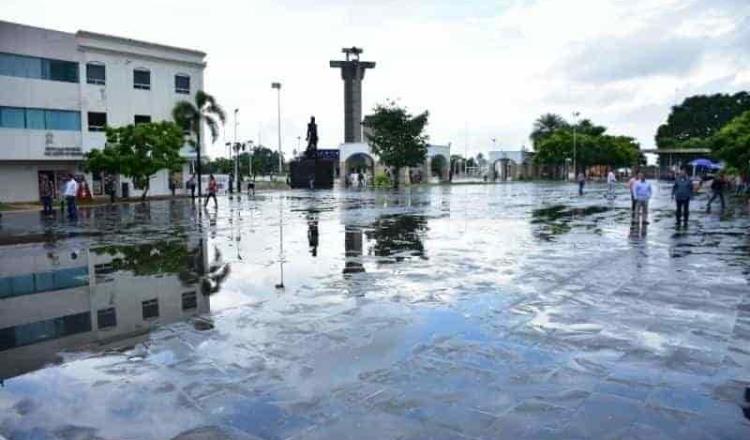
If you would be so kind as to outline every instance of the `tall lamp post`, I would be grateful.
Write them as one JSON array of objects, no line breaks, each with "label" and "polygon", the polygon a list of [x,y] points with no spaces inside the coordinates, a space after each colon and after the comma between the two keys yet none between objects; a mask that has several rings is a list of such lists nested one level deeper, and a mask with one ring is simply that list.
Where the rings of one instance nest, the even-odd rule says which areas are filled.
[{"label": "tall lamp post", "polygon": [[283,171],[283,161],[281,147],[281,136],[280,113],[280,98],[281,82],[272,82],[272,88],[277,90],[277,119],[278,141],[279,165],[279,176]]},{"label": "tall lamp post", "polygon": [[580,114],[580,112],[576,111],[572,113],[574,117],[573,132],[573,161],[574,181],[577,177],[576,154],[576,127],[578,122],[578,118]]},{"label": "tall lamp post", "polygon": [[238,193],[241,193],[240,185],[239,172],[239,145],[237,141],[237,136],[238,114],[239,110],[237,107],[234,111],[234,138],[233,143],[235,155],[234,177],[237,185],[237,189]]}]

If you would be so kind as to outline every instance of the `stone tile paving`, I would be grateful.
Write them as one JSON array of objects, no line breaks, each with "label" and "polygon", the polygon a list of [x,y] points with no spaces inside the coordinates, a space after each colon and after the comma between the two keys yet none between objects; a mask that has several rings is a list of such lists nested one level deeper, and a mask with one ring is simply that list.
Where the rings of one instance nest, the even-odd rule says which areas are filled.
[{"label": "stone tile paving", "polygon": [[[155,326],[143,341],[105,352],[95,346],[65,346],[67,361],[6,379],[0,391],[0,433],[10,439],[193,439],[202,438],[325,439],[506,439],[750,439],[750,422],[743,413],[746,388],[750,385],[750,220],[747,209],[737,200],[724,214],[705,214],[696,200],[688,229],[674,229],[666,184],[659,185],[647,227],[632,227],[625,193],[612,203],[603,198],[604,188],[594,185],[584,197],[577,197],[572,185],[520,184],[415,188],[397,193],[341,192],[294,192],[261,194],[256,199],[222,200],[220,209],[199,214],[180,203],[153,203],[148,207],[93,211],[77,224],[40,223],[28,213],[3,217],[1,254],[10,255],[23,245],[9,243],[45,236],[58,247],[140,243],[184,235],[203,238],[231,271],[210,296],[210,328],[200,331],[193,320]],[[273,289],[279,278],[279,202],[284,216],[284,291]]]}]

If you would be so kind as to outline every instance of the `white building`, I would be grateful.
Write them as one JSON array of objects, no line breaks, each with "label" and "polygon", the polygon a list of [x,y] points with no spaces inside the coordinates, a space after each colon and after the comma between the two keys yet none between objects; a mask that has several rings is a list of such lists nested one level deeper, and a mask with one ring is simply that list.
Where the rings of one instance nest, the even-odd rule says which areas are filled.
[{"label": "white building", "polygon": [[[84,175],[94,195],[102,193],[102,176],[86,174],[82,171],[83,154],[94,148],[102,148],[105,142],[104,125],[119,126],[146,121],[172,120],[171,111],[179,100],[193,101],[195,93],[202,88],[206,53],[83,31],[73,34],[0,21],[0,201],[31,201],[39,199],[39,179],[44,173],[58,182],[68,173]],[[169,174],[165,169],[151,178],[149,194],[169,194]],[[141,193],[128,179],[120,178],[117,182],[118,194],[122,195],[123,186],[134,197]],[[184,185],[192,165],[190,160],[181,173],[173,177]],[[182,155],[189,159],[195,157],[192,149],[185,147]]]}]

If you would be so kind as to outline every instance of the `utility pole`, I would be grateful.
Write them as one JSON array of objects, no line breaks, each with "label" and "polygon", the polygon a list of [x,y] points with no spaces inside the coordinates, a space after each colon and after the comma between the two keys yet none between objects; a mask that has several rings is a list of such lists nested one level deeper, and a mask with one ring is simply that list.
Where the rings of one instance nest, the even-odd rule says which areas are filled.
[{"label": "utility pole", "polygon": [[272,82],[272,88],[277,90],[277,119],[278,141],[279,167],[279,175],[281,175],[283,171],[283,159],[281,145],[281,133],[280,110],[280,98],[281,82]]},{"label": "utility pole", "polygon": [[237,107],[234,111],[234,132],[233,149],[235,153],[235,158],[234,177],[236,182],[238,194],[241,193],[241,187],[239,175],[239,146],[237,142],[237,133],[238,117],[238,113],[239,109]]},{"label": "utility pole", "polygon": [[574,180],[578,179],[577,178],[576,145],[576,131],[578,120],[578,118],[580,114],[580,112],[576,111],[573,114],[574,118],[573,133],[573,162]]}]

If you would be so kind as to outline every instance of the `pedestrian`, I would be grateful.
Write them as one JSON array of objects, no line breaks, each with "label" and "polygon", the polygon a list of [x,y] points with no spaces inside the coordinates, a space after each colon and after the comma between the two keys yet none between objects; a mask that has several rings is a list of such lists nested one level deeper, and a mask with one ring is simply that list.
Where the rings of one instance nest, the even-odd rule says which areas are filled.
[{"label": "pedestrian", "polygon": [[40,185],[40,197],[43,204],[43,215],[51,215],[53,212],[52,201],[55,191],[54,185],[47,175],[42,175]]},{"label": "pedestrian", "polygon": [[637,172],[629,179],[626,185],[628,189],[631,199],[631,213],[633,217],[635,217],[636,207],[636,203],[634,193],[634,187],[638,180],[637,177]]},{"label": "pedestrian", "polygon": [[176,197],[175,196],[176,188],[176,177],[174,176],[170,176],[169,179],[169,189],[171,193],[172,198]]},{"label": "pedestrian", "polygon": [[79,186],[73,175],[69,173],[68,179],[64,186],[63,193],[64,198],[67,205],[68,217],[73,220],[77,218],[77,211],[76,196],[78,192],[78,188]]},{"label": "pedestrian", "polygon": [[680,227],[681,221],[684,226],[687,226],[689,215],[689,205],[690,201],[693,196],[693,183],[687,176],[686,172],[683,169],[679,174],[675,181],[672,191],[672,198],[676,203],[676,226]]},{"label": "pedestrian", "polygon": [[204,206],[205,207],[207,206],[209,199],[213,198],[214,203],[214,207],[217,208],[218,206],[216,195],[218,188],[217,182],[213,174],[210,174],[209,178],[208,187],[208,194],[205,201]]},{"label": "pedestrian", "polygon": [[116,190],[114,177],[110,175],[107,175],[105,182],[105,191],[110,197],[110,204],[114,204],[116,195]]},{"label": "pedestrian", "polygon": [[649,201],[652,195],[652,189],[651,184],[647,182],[643,173],[638,173],[638,181],[635,183],[633,192],[636,202],[636,215],[634,219],[637,223],[639,216],[644,224],[648,224],[648,207]]},{"label": "pedestrian", "polygon": [[193,174],[187,182],[187,186],[190,191],[191,195],[191,199],[194,203],[195,199],[195,192],[196,186],[195,175]]},{"label": "pedestrian", "polygon": [[361,188],[363,188],[364,184],[364,175],[362,171],[360,169],[357,174],[358,183],[358,187]]},{"label": "pedestrian", "polygon": [[711,211],[711,206],[713,202],[716,198],[720,198],[721,211],[724,211],[725,207],[725,201],[723,193],[726,185],[722,174],[718,174],[713,180],[711,184],[712,196],[709,200],[707,206],[706,211],[710,213]]},{"label": "pedestrian", "polygon": [[231,173],[230,172],[228,179],[229,188],[228,189],[229,194],[233,194],[234,190],[233,188],[234,184],[234,175]]},{"label": "pedestrian", "polygon": [[577,179],[578,184],[579,188],[579,195],[583,195],[583,192],[585,184],[586,179],[584,173],[582,172],[578,174]]},{"label": "pedestrian", "polygon": [[612,198],[613,196],[614,198],[615,188],[615,184],[617,181],[614,171],[610,167],[610,169],[607,176],[608,190],[608,197]]}]

